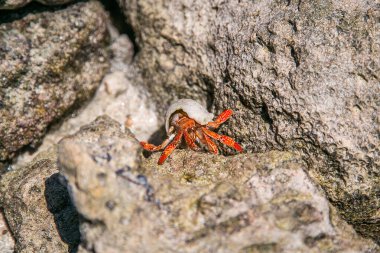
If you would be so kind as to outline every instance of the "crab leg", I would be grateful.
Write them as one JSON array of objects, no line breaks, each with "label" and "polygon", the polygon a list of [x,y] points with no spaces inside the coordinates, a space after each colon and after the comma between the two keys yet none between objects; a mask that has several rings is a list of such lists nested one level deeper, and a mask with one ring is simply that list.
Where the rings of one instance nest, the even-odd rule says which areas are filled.
[{"label": "crab leg", "polygon": [[207,146],[210,152],[215,153],[213,154],[218,154],[218,149],[216,144],[205,134],[204,133],[204,138],[207,144]]},{"label": "crab leg", "polygon": [[163,143],[157,146],[156,145],[141,141],[140,144],[143,148],[144,149],[150,151],[156,151],[161,150],[167,146],[170,142],[173,139],[174,135],[171,135],[170,137],[163,141]]},{"label": "crab leg", "polygon": [[178,132],[171,143],[168,145],[167,146],[162,153],[162,154],[159,159],[158,164],[158,165],[162,165],[167,158],[173,151],[178,145],[179,144],[181,139],[183,135],[183,130],[179,130]]},{"label": "crab leg", "polygon": [[216,145],[202,130],[203,129],[197,129],[197,131],[195,133],[198,138],[198,139],[202,144],[206,145],[209,151],[215,154],[218,154],[218,149]]},{"label": "crab leg", "polygon": [[195,132],[196,137],[198,138],[199,142],[205,145],[207,145],[207,143],[204,137],[206,135],[202,133],[204,132],[198,128]]},{"label": "crab leg", "polygon": [[240,152],[244,151],[243,150],[241,146],[237,143],[230,137],[224,135],[220,135],[210,130],[205,127],[202,127],[203,132],[207,135],[214,139],[218,140],[230,147],[231,147]]},{"label": "crab leg", "polygon": [[207,123],[207,126],[213,128],[217,128],[229,118],[233,113],[234,112],[230,109],[226,109],[228,110],[223,111],[216,119],[215,121]]},{"label": "crab leg", "polygon": [[184,134],[184,138],[187,144],[191,149],[196,151],[200,149],[199,148],[196,144],[193,137],[192,137],[190,133],[186,130],[185,132],[184,130],[183,136]]}]

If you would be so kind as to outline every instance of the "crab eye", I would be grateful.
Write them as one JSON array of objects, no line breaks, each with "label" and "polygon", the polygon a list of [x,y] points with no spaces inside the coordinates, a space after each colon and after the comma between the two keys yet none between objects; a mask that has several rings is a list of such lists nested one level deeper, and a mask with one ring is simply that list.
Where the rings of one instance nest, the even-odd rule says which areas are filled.
[{"label": "crab eye", "polygon": [[[181,114],[179,113],[175,113],[171,115],[170,120],[170,126],[176,125],[176,122],[181,118]],[[169,129],[170,131],[170,128]]]}]

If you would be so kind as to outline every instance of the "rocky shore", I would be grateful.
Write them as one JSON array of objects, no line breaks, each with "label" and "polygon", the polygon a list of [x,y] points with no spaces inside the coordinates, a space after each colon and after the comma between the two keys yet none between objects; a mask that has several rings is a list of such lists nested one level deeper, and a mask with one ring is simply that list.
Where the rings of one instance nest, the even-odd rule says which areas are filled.
[{"label": "rocky shore", "polygon": [[[164,0],[60,1],[0,0],[0,252],[98,252],[380,252],[380,52],[380,5],[371,1],[238,1]],[[245,150],[240,154],[219,143],[219,155],[189,149],[182,145],[160,166],[156,164],[160,154],[143,151],[139,144],[142,140],[160,144],[166,137],[164,125],[166,108],[180,98],[193,98],[216,115],[229,108],[235,112],[217,131],[235,139]]]}]

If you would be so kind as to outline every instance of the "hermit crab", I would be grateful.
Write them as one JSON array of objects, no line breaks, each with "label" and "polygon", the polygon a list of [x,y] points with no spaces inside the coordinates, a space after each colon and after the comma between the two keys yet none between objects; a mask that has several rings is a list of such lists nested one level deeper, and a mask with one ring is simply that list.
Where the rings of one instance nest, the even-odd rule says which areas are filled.
[{"label": "hermit crab", "polygon": [[183,137],[188,147],[189,147],[193,150],[200,150],[199,146],[206,146],[209,151],[215,154],[218,154],[218,148],[212,139],[218,140],[228,146],[233,148],[239,152],[243,151],[242,147],[231,138],[227,136],[218,134],[211,130],[217,128],[229,118],[233,114],[232,110],[228,109],[223,112],[213,120],[214,116],[213,114],[209,112],[197,102],[191,99],[180,99],[170,106],[166,114],[165,127],[168,137],[163,143],[157,146],[146,142],[140,142],[141,146],[146,150],[151,151],[158,151],[164,149],[162,154],[158,161],[159,166],[164,163],[164,162],[172,152],[180,143]]}]

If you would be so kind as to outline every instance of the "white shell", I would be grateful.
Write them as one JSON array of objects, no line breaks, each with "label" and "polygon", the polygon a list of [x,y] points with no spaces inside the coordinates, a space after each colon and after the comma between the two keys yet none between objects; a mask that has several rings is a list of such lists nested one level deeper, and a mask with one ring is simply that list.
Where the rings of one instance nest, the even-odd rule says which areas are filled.
[{"label": "white shell", "polygon": [[181,99],[171,104],[166,113],[166,119],[165,124],[166,132],[168,133],[170,122],[170,118],[172,114],[179,110],[181,110],[185,112],[189,117],[193,119],[198,123],[203,125],[208,123],[209,122],[213,121],[214,116],[213,114],[208,112],[204,107],[197,102],[191,99]]}]

